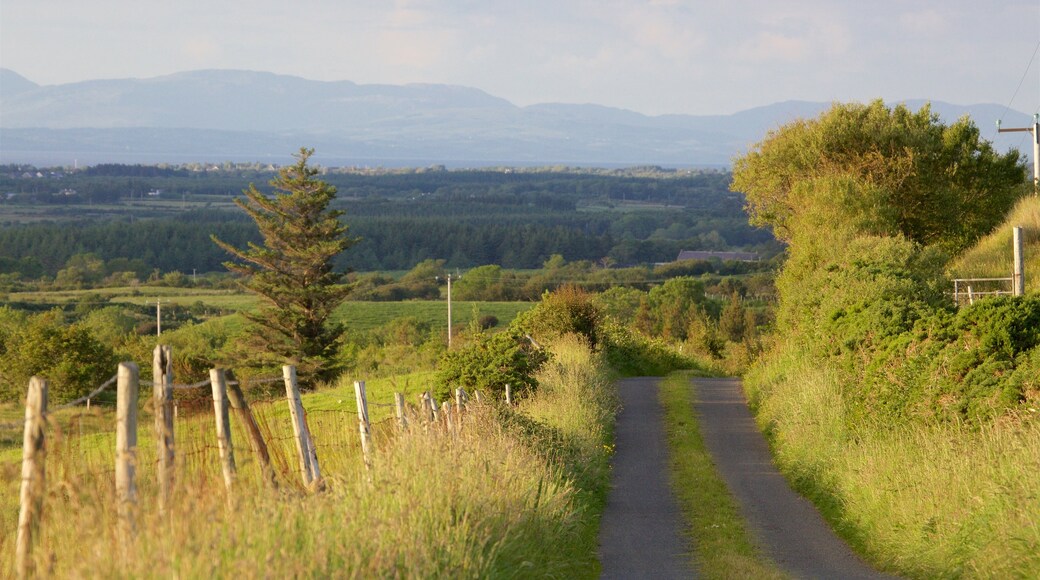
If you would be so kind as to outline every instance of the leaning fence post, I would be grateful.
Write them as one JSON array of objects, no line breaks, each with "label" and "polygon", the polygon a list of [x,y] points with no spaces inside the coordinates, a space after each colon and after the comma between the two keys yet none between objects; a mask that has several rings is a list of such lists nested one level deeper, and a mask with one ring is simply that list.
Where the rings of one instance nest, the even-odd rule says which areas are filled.
[{"label": "leaning fence post", "polygon": [[260,430],[237,381],[230,381],[227,386],[228,400],[232,409],[234,409],[242,425],[248,436],[251,449],[257,458],[261,473],[261,476],[265,483],[273,487],[277,487],[274,472],[271,464],[269,452]]},{"label": "leaning fence post", "polygon": [[30,379],[26,401],[25,419],[23,443],[23,458],[20,495],[20,507],[17,532],[16,549],[16,569],[19,578],[27,578],[32,571],[31,554],[39,529],[42,516],[45,480],[45,418],[47,407],[48,384],[43,378],[35,376]]},{"label": "leaning fence post", "polygon": [[156,345],[153,354],[153,385],[154,425],[157,448],[157,477],[159,492],[159,512],[164,515],[170,498],[174,477],[175,441],[174,436],[172,355],[170,346]]},{"label": "leaning fence post", "polygon": [[118,517],[125,532],[134,532],[133,509],[136,502],[135,469],[136,462],[139,373],[138,366],[132,362],[121,362],[118,367],[117,378],[116,448],[116,460],[115,477]]},{"label": "leaning fence post", "polygon": [[407,418],[405,412],[405,404],[404,395],[400,393],[394,393],[395,401],[395,409],[400,428],[403,430],[407,430],[408,426]]},{"label": "leaning fence post", "polygon": [[354,384],[359,420],[359,429],[363,454],[366,467],[370,466],[371,456],[370,424],[367,404],[367,400],[364,381],[355,381]]},{"label": "leaning fence post", "polygon": [[226,488],[230,493],[234,481],[236,470],[231,437],[226,378],[224,370],[220,368],[210,369],[210,379],[212,390],[218,446],[221,462],[222,471]]},{"label": "leaning fence post", "polygon": [[320,473],[317,468],[316,453],[306,424],[305,417],[297,381],[296,366],[286,365],[283,368],[283,375],[297,449],[300,459],[301,474],[304,485],[309,488],[320,479]]}]

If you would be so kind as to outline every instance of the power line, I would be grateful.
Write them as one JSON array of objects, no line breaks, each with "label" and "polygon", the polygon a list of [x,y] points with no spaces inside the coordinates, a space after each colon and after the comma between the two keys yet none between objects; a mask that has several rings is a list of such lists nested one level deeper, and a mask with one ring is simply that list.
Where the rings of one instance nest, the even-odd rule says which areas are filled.
[{"label": "power line", "polygon": [[[1002,121],[1010,109],[1028,74],[1037,55],[1040,50],[1040,42],[1039,40],[1021,78],[1019,83],[1005,109],[998,121],[998,126]],[[993,133],[994,138],[997,133]],[[1038,108],[1038,112],[1040,112],[1040,108]],[[1024,136],[1022,140],[1024,141]]]}]

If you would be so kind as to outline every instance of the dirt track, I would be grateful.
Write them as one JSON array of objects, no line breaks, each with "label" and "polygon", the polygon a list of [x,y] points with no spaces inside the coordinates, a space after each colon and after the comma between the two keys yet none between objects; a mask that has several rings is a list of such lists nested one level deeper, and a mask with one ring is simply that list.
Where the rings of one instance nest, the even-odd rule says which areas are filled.
[{"label": "dirt track", "polygon": [[[887,578],[861,561],[830,529],[811,503],[792,491],[781,474],[775,469],[766,441],[754,424],[738,379],[696,379],[696,405],[703,437],[724,480],[737,500],[757,543],[786,571],[798,578]],[[619,416],[616,434],[617,450],[614,458],[611,490],[599,533],[603,578],[689,578],[695,575],[689,564],[681,514],[668,486],[668,453],[663,424],[663,412],[657,398],[657,379],[639,378],[618,382],[624,408]]]}]

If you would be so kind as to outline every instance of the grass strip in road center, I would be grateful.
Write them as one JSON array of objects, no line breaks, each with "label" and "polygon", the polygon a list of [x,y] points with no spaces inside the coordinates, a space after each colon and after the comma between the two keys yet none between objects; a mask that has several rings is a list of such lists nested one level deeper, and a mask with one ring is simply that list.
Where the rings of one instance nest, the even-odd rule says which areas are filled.
[{"label": "grass strip in road center", "polygon": [[675,372],[663,379],[660,385],[659,398],[664,408],[670,460],[670,481],[683,513],[686,532],[692,547],[694,566],[704,578],[783,578],[787,577],[754,546],[735,500],[720,476],[703,441],[694,407],[695,385],[691,385],[692,374],[688,372]]}]

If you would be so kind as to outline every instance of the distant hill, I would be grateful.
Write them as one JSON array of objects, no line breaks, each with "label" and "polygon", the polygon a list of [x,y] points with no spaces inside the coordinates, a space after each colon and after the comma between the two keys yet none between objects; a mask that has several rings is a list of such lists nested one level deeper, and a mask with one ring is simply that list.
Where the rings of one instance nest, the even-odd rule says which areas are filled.
[{"label": "distant hill", "polygon": [[[362,85],[347,81],[325,82],[263,72],[224,70],[193,71],[146,79],[97,80],[42,87],[7,69],[0,69],[0,163],[21,162],[56,164],[114,162],[139,163],[195,161],[284,160],[301,145],[317,148],[317,161],[326,164],[410,165],[436,163],[452,165],[530,164],[648,164],[720,167],[765,135],[767,131],[794,118],[814,116],[830,104],[791,101],[720,116],[665,115],[655,116],[592,104],[544,104],[522,107],[474,88],[437,84]],[[997,105],[960,106],[937,102],[932,107],[948,121],[969,113],[986,135],[1005,109]],[[1027,115],[1011,111],[1004,119],[1009,126],[1031,122]],[[1020,139],[1001,136],[1000,148],[1017,145]],[[924,101],[907,101],[916,109]]]}]

